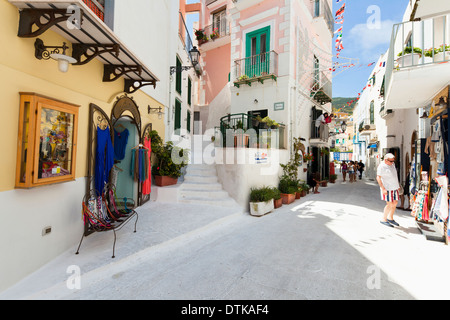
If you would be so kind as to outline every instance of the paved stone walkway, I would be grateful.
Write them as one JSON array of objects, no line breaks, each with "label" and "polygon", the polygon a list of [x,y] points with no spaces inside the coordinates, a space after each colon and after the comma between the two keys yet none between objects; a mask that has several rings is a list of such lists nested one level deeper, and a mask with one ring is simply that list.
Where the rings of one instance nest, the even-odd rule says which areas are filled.
[{"label": "paved stone walkway", "polygon": [[[255,217],[221,208],[172,203],[151,202],[139,209],[138,233],[133,233],[132,223],[119,232],[115,259],[111,259],[112,233],[94,234],[84,240],[80,255],[74,255],[77,246],[12,288],[0,294],[0,299],[110,299],[241,300],[360,299],[448,299],[450,282],[444,270],[450,265],[450,249],[442,243],[426,240],[417,228],[409,212],[397,210],[396,219],[401,227],[389,228],[379,223],[384,203],[379,200],[379,190],[375,182],[364,180],[353,183],[343,183],[341,178],[336,183],[320,189],[321,194],[311,194],[262,217]],[[82,274],[80,278],[75,277],[77,270]]]}]

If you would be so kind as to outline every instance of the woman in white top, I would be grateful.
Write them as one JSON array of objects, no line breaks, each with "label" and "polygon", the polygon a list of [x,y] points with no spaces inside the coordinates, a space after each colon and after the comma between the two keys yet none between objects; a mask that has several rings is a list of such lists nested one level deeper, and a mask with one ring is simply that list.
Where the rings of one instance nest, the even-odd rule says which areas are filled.
[{"label": "woman in white top", "polygon": [[377,181],[380,187],[381,195],[381,199],[386,202],[386,204],[383,215],[382,224],[391,227],[400,225],[396,222],[395,222],[393,217],[398,202],[399,196],[399,191],[400,185],[398,181],[397,171],[394,164],[395,160],[395,156],[391,153],[385,154],[384,161],[377,167]]}]

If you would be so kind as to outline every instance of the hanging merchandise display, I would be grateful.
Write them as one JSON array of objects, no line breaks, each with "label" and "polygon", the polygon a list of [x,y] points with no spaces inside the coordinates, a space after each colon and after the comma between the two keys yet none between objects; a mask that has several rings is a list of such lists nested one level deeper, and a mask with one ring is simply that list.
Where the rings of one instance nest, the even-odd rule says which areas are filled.
[{"label": "hanging merchandise display", "polygon": [[108,183],[110,171],[114,164],[114,149],[112,144],[110,132],[109,128],[105,129],[101,129],[100,127],[97,127],[97,146],[96,150],[95,173],[95,190],[100,194],[102,194],[104,186]]},{"label": "hanging merchandise display", "polygon": [[133,179],[142,183],[148,179],[150,172],[150,166],[149,149],[140,144],[140,145],[136,147],[131,150],[132,153],[131,158],[130,175],[135,178]]},{"label": "hanging merchandise display", "polygon": [[428,211],[427,207],[428,203],[428,199],[427,192],[423,190],[421,190],[416,194],[415,198],[411,213],[412,216],[416,217],[417,220],[423,220],[428,221]]},{"label": "hanging merchandise display", "polygon": [[125,153],[129,135],[129,133],[128,129],[126,129],[122,131],[118,131],[114,128],[114,150],[115,160],[123,160],[125,157]]},{"label": "hanging merchandise display", "polygon": [[144,146],[148,151],[148,157],[147,155],[148,160],[148,169],[147,178],[143,183],[142,190],[142,194],[147,195],[149,195],[151,192],[151,171],[149,168],[151,168],[151,139],[146,137],[144,139]]}]

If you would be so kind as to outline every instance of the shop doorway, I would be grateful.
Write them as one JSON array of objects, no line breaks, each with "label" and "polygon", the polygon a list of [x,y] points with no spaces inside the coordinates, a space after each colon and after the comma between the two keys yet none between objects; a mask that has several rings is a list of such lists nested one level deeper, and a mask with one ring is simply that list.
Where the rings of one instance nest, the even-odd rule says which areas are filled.
[{"label": "shop doorway", "polygon": [[113,170],[110,182],[115,185],[116,195],[116,199],[133,199],[133,204],[138,202],[137,196],[138,194],[138,184],[134,179],[130,171],[132,160],[132,149],[139,145],[140,141],[136,126],[131,118],[124,116],[119,118],[114,125],[114,143],[115,157]]},{"label": "shop doorway", "polygon": [[[98,128],[109,131],[111,137],[112,145],[116,146],[122,142],[116,141],[117,137],[116,131],[123,134],[127,129],[128,133],[128,140],[123,150],[125,155],[122,160],[115,159],[115,168],[119,168],[117,178],[110,174],[110,182],[114,183],[115,179],[120,179],[115,183],[117,198],[122,198],[126,197],[133,200],[135,206],[142,206],[142,192],[143,184],[134,180],[130,173],[131,163],[131,150],[134,148],[143,148],[143,137],[141,129],[141,118],[139,109],[132,97],[126,95],[118,97],[112,109],[110,117],[99,107],[94,104],[90,104],[88,147],[88,172],[86,188],[86,194],[95,189],[95,178],[97,139],[97,132]],[[111,170],[112,174],[115,171]]]}]

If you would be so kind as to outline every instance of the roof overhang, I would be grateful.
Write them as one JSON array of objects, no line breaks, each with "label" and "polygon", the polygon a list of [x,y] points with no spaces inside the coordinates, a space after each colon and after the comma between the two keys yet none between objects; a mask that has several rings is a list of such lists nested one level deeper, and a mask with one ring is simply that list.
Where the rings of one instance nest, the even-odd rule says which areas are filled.
[{"label": "roof overhang", "polygon": [[413,3],[412,12],[410,18],[411,21],[417,20],[421,20],[433,17],[450,13],[450,1],[446,0],[429,0],[423,1],[417,0]]},{"label": "roof overhang", "polygon": [[[132,93],[144,86],[151,85],[155,87],[159,80],[145,65],[115,34],[82,0],[8,0],[20,10],[20,16],[18,36],[26,38],[37,37],[48,30],[54,31],[72,43],[72,55],[78,62],[73,65],[82,65],[88,63],[93,59],[97,59],[104,64],[104,70],[103,81],[108,82],[124,77],[125,83],[124,92]],[[81,21],[77,21],[74,8],[80,8],[79,15]]]},{"label": "roof overhang", "polygon": [[424,108],[430,105],[436,94],[449,85],[448,75],[450,71],[450,62],[445,63],[407,68],[394,71],[392,77],[391,84],[387,91],[385,98],[385,108],[394,110],[399,109],[403,109]]}]

